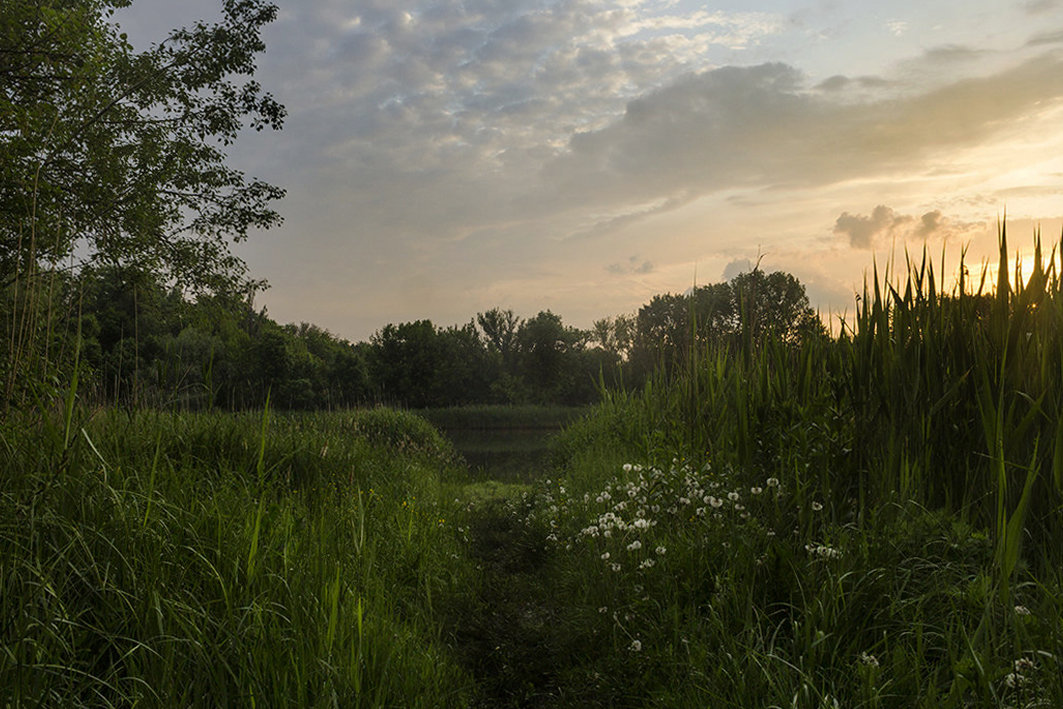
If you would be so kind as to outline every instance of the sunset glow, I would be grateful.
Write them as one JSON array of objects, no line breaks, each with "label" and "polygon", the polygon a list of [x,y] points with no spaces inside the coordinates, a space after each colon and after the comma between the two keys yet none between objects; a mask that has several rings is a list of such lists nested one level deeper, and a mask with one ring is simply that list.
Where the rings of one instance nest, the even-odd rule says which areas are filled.
[{"label": "sunset glow", "polygon": [[[527,316],[548,308],[584,328],[596,318],[634,311],[655,294],[720,280],[746,261],[793,273],[806,285],[814,306],[824,311],[850,310],[867,268],[905,250],[957,255],[966,243],[969,264],[996,258],[997,219],[1006,212],[1014,245],[1027,247],[1038,224],[1049,244],[1059,238],[1063,142],[1063,3],[1050,0],[999,2],[818,2],[795,0],[708,3],[685,0],[515,0],[511,2],[281,0],[279,19],[267,29],[257,80],[289,108],[289,120],[281,133],[246,136],[232,155],[234,164],[287,190],[284,227],[255,237],[239,251],[256,275],[273,284],[260,300],[279,321],[313,321],[352,341],[366,338],[386,323],[430,318],[439,325],[466,322],[476,313],[499,305]],[[136,44],[160,41],[170,28],[211,17],[216,2],[141,0],[115,18]]]}]

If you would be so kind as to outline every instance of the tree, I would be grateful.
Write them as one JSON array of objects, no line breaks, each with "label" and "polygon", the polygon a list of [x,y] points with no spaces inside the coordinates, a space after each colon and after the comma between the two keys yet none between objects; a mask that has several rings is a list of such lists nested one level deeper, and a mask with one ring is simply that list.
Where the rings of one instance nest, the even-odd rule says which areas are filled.
[{"label": "tree", "polygon": [[826,336],[826,329],[810,305],[804,286],[791,274],[778,271],[768,274],[758,269],[733,277],[729,284],[732,292],[733,311],[737,317],[736,328],[748,342],[759,343],[768,338],[774,338],[794,345],[811,337]]},{"label": "tree", "polygon": [[220,290],[245,285],[246,266],[229,251],[229,243],[245,239],[251,228],[274,226],[281,218],[268,204],[284,192],[226,165],[224,150],[245,127],[280,129],[286,111],[253,80],[233,84],[232,78],[252,75],[255,55],[264,49],[259,30],[276,17],[277,7],[262,0],[224,0],[222,21],[174,31],[165,41],[139,53],[108,20],[115,8],[129,5],[131,0],[5,0],[0,7],[0,288],[42,266],[55,266],[78,254],[93,262],[138,266],[191,289]]},{"label": "tree", "polygon": [[589,335],[579,329],[565,326],[559,316],[547,310],[522,323],[517,333],[520,358],[520,373],[524,381],[531,389],[533,398],[540,403],[565,401],[576,387],[583,384],[579,377],[587,372],[580,367],[580,358]]},{"label": "tree", "polygon": [[502,310],[498,308],[493,309],[478,314],[476,319],[489,348],[499,354],[507,371],[511,370],[513,354],[515,350],[517,333],[522,325],[522,320],[514,314],[512,310]]},{"label": "tree", "polygon": [[685,360],[695,348],[756,346],[770,338],[796,345],[810,338],[826,336],[826,329],[810,305],[803,285],[793,275],[783,272],[765,273],[758,269],[734,277],[730,282],[700,286],[685,294],[666,294],[656,296],[639,310],[635,323],[635,341],[629,357],[637,379],[659,366],[670,367]]}]

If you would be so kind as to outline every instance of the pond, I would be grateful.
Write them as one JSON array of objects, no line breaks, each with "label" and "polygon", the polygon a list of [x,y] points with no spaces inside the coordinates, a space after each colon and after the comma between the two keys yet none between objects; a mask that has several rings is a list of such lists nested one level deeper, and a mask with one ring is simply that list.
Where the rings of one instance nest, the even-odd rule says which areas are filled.
[{"label": "pond", "polygon": [[470,479],[474,481],[494,480],[507,483],[529,483],[549,474],[549,457],[551,440],[565,426],[586,413],[588,409],[583,407],[490,405],[425,409],[418,411],[452,441],[458,451],[468,463]]},{"label": "pond", "polygon": [[467,462],[471,480],[496,480],[509,483],[528,483],[546,475],[549,464],[548,456],[550,439],[557,433],[557,429],[497,428],[493,429],[455,429],[444,432]]}]

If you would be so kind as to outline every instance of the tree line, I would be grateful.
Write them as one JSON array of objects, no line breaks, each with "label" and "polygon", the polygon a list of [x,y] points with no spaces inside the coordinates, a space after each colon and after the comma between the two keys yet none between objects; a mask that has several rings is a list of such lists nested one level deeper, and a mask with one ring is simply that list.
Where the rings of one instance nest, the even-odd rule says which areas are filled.
[{"label": "tree line", "polygon": [[[727,282],[698,287],[686,293],[658,295],[633,314],[598,319],[590,329],[574,328],[548,309],[528,318],[498,307],[477,314],[463,325],[439,326],[426,319],[383,326],[366,341],[353,343],[310,323],[280,325],[245,294],[205,293],[190,295],[153,273],[127,266],[91,266],[75,274],[53,273],[48,318],[51,356],[66,361],[76,359],[83,390],[100,403],[239,409],[264,405],[267,391],[274,406],[293,409],[345,407],[382,403],[416,408],[468,404],[586,404],[596,401],[602,386],[636,388],[657,368],[679,365],[690,353],[710,347],[740,348],[769,336],[796,344],[809,338],[827,336],[799,281],[788,273],[753,270]],[[12,289],[7,288],[4,309],[10,313]],[[7,388],[6,396],[17,396],[18,386]],[[7,332],[8,342],[18,334]]]}]

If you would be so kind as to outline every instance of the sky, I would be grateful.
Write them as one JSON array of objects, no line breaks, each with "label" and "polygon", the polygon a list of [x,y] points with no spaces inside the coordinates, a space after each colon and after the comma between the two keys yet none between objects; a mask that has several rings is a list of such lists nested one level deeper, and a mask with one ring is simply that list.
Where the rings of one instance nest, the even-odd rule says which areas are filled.
[{"label": "sky", "polygon": [[[996,261],[998,221],[1006,214],[1011,250],[1030,253],[1036,227],[1055,244],[1063,227],[1063,0],[783,0],[704,2],[685,0],[276,0],[280,16],[266,29],[256,79],[289,110],[282,132],[249,133],[230,149],[231,165],[286,189],[282,227],[255,234],[236,251],[271,287],[255,301],[280,322],[312,322],[347,340],[364,340],[387,324],[428,318],[438,325],[466,324],[478,312],[501,306],[528,318],[547,308],[579,328],[603,317],[634,312],[655,295],[728,279],[753,265],[795,274],[822,315],[849,313],[871,267],[927,251],[951,269],[963,248],[970,266]],[[137,0],[114,18],[138,47],[161,41],[170,29],[217,17],[221,0]]]}]

